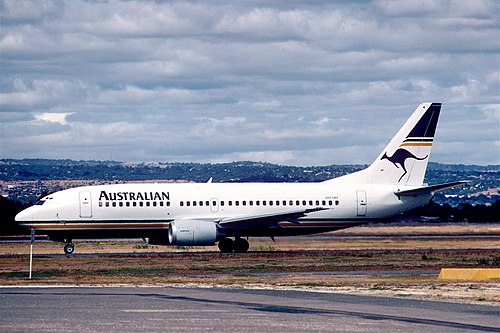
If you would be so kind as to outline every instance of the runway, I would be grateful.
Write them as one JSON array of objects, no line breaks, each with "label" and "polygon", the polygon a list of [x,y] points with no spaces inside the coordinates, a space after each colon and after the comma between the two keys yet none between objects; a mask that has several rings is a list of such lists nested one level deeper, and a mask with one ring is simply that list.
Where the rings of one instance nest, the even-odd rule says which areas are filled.
[{"label": "runway", "polygon": [[345,294],[295,291],[227,289],[142,287],[2,287],[0,291],[0,332],[32,331],[43,332],[83,331],[92,332],[257,332],[477,332],[500,332],[500,306],[494,306],[397,298],[350,295]]}]

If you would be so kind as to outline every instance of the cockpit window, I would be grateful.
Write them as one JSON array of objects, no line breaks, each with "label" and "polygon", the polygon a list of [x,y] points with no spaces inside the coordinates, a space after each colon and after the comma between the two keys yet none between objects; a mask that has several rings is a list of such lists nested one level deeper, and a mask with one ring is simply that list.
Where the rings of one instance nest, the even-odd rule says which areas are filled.
[{"label": "cockpit window", "polygon": [[54,198],[51,196],[46,196],[42,198],[37,202],[36,203],[35,205],[43,205],[46,201],[51,200]]}]

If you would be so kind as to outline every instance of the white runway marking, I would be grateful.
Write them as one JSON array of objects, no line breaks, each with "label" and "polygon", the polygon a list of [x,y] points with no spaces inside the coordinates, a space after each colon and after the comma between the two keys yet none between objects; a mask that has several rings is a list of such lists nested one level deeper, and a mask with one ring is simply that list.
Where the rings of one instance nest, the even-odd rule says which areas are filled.
[{"label": "white runway marking", "polygon": [[210,309],[203,310],[199,309],[144,309],[124,309],[126,310],[121,310],[122,312],[131,313],[194,313],[192,312],[198,313],[203,312],[203,313],[207,312],[209,313],[224,312],[228,312],[224,310]]}]

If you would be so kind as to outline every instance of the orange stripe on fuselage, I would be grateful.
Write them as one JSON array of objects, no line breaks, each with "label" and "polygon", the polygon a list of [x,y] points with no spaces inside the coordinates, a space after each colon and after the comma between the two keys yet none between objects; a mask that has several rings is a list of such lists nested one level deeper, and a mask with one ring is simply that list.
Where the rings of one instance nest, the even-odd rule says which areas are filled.
[{"label": "orange stripe on fuselage", "polygon": [[82,229],[168,229],[170,223],[67,223],[63,224],[59,223],[55,224],[45,223],[37,223],[35,224],[22,224],[24,227],[37,230],[59,230]]}]

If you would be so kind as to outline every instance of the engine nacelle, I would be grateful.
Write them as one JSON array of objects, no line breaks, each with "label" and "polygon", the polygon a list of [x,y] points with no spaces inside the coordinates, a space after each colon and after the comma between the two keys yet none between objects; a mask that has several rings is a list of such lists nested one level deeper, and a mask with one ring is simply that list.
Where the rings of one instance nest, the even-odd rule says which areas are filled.
[{"label": "engine nacelle", "polygon": [[213,222],[197,220],[180,220],[171,222],[168,231],[168,240],[171,245],[184,245],[205,246],[214,245],[217,239],[217,225]]}]

